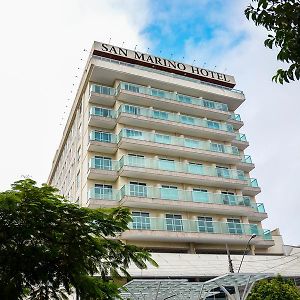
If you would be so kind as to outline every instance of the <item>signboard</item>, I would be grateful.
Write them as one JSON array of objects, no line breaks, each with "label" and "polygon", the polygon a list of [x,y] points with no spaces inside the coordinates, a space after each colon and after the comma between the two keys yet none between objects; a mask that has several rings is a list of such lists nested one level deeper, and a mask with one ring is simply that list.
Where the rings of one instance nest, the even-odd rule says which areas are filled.
[{"label": "signboard", "polygon": [[232,88],[235,86],[235,80],[233,76],[232,76],[202,68],[171,60],[140,52],[126,49],[104,43],[96,42],[94,44],[93,55],[105,57],[134,64],[140,65],[185,76],[220,85]]}]

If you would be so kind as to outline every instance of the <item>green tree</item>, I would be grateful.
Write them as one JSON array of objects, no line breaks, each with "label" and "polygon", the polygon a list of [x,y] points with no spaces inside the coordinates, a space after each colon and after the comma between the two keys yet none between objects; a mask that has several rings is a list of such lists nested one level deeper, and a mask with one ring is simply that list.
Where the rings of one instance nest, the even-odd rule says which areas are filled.
[{"label": "green tree", "polygon": [[264,43],[265,46],[271,49],[275,46],[279,48],[280,50],[277,56],[277,60],[284,62],[288,64],[288,70],[279,69],[272,79],[276,82],[283,84],[283,82],[288,82],[300,79],[300,0],[251,0],[255,2],[255,6],[249,5],[244,12],[248,20],[252,19],[256,26],[264,26],[270,33]]},{"label": "green tree", "polygon": [[247,300],[300,300],[300,293],[294,283],[290,280],[285,279],[280,276],[274,277],[276,278],[262,280],[256,283],[250,294],[247,298]]},{"label": "green tree", "polygon": [[113,299],[118,293],[116,284],[109,278],[119,276],[130,276],[126,271],[130,263],[134,263],[140,268],[146,268],[146,263],[149,262],[155,265],[148,252],[142,250],[132,245],[127,245],[118,239],[119,235],[126,230],[131,218],[128,210],[120,207],[108,210],[81,208],[64,200],[53,187],[46,185],[40,187],[36,186],[36,182],[30,179],[25,179],[14,183],[11,190],[0,193],[0,299],[4,300],[21,299],[29,297],[29,299],[67,299],[67,295],[75,290],[82,299]]}]

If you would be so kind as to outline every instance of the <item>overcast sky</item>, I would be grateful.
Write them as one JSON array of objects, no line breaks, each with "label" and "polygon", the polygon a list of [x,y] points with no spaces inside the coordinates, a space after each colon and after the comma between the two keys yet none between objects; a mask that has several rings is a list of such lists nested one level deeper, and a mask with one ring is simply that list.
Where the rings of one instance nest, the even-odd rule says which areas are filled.
[{"label": "overcast sky", "polygon": [[29,175],[40,183],[46,182],[54,154],[59,142],[87,53],[82,50],[90,48],[94,40],[108,42],[111,38],[111,43],[133,49],[137,45],[137,49],[159,55],[203,66],[234,75],[238,84],[237,88],[242,89],[246,95],[246,101],[239,110],[245,125],[240,131],[247,134],[250,146],[245,153],[251,155],[257,167],[250,175],[257,178],[263,191],[256,200],[265,204],[269,217],[264,223],[264,227],[272,229],[279,227],[287,244],[299,244],[300,206],[298,187],[300,180],[300,136],[299,132],[300,94],[299,82],[281,86],[271,82],[271,77],[279,65],[276,61],[276,51],[271,51],[263,47],[265,32],[254,26],[245,19],[243,12],[249,1],[233,0],[229,1],[219,0],[167,0],[163,1],[129,0],[55,0],[49,1],[33,0],[2,1],[0,5],[0,26],[1,38],[0,61],[1,103],[0,129],[1,133],[0,178],[0,190],[8,189],[10,184],[24,175]]}]

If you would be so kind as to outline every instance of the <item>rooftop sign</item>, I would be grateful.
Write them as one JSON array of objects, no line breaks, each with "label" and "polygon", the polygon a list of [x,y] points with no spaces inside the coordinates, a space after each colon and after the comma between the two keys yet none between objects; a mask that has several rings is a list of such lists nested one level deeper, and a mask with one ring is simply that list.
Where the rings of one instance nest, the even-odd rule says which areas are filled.
[{"label": "rooftop sign", "polygon": [[105,43],[95,42],[92,54],[98,56],[106,57],[130,63],[144,66],[173,73],[174,73],[188,77],[195,78],[204,81],[232,88],[235,86],[235,80],[233,76],[228,75],[210,70],[163,58],[148,54],[130,50],[110,45]]}]

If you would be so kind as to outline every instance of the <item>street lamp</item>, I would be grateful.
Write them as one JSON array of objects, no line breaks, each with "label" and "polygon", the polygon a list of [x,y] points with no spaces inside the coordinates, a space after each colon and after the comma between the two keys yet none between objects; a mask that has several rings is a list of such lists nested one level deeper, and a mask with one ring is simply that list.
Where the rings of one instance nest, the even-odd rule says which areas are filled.
[{"label": "street lamp", "polygon": [[256,234],[252,234],[252,235],[248,241],[242,257],[242,259],[239,267],[238,272],[239,273],[244,259],[246,252],[247,251],[251,240],[255,238],[257,236]]}]

